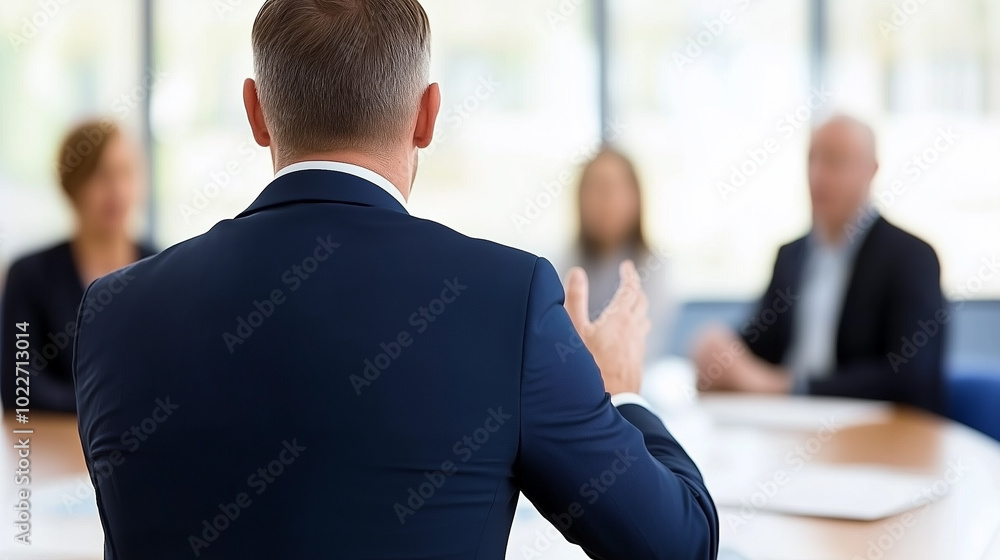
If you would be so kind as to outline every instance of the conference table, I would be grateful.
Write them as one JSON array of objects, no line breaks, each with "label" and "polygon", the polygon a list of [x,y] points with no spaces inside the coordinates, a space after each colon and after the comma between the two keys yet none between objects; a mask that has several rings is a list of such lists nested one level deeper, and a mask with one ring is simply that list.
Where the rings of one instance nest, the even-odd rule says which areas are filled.
[{"label": "conference table", "polygon": [[[777,513],[756,507],[758,501],[718,504],[724,560],[1000,560],[1000,444],[977,432],[940,417],[882,403],[800,397],[769,397],[726,395],[698,395],[669,373],[648,377],[644,394],[701,468],[711,492],[730,493],[735,481],[756,481],[756,488],[766,488],[779,471],[796,477],[790,458],[809,467],[867,465],[925,477],[943,490],[938,499],[917,510],[874,521],[854,521]],[[19,424],[11,414],[3,418],[0,464],[5,473],[0,484],[0,558],[60,560],[101,559],[103,538],[93,493],[86,471],[74,416],[33,412],[28,424]],[[516,513],[507,559],[586,559],[580,549],[553,532],[549,523],[522,497]],[[30,437],[31,546],[16,544],[13,523],[17,491],[22,488],[14,484],[19,459],[17,446],[24,437]],[[13,433],[28,428],[32,434]]]}]

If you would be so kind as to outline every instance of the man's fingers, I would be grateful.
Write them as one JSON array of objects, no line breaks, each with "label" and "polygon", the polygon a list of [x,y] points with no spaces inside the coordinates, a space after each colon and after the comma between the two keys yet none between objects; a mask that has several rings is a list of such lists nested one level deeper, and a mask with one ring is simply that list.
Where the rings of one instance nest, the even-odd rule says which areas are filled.
[{"label": "man's fingers", "polygon": [[623,299],[623,304],[628,305],[624,310],[632,315],[634,320],[639,320],[648,316],[649,304],[648,298],[642,287],[641,279],[635,266],[632,261],[624,261],[620,267],[621,283],[621,287],[628,292],[628,297]]},{"label": "man's fingers", "polygon": [[630,261],[624,261],[620,266],[619,271],[620,277],[619,287],[614,296],[606,311],[621,314],[630,312],[637,302],[641,292],[641,286],[638,281],[638,274],[635,270],[634,264]]},{"label": "man's fingers", "polygon": [[650,305],[648,297],[644,292],[640,291],[632,310],[633,317],[638,320],[643,320],[647,319]]},{"label": "man's fingers", "polygon": [[586,272],[582,268],[576,267],[569,271],[566,281],[566,295],[565,306],[570,317],[577,331],[582,333],[585,327],[590,323],[589,316],[589,283]]}]

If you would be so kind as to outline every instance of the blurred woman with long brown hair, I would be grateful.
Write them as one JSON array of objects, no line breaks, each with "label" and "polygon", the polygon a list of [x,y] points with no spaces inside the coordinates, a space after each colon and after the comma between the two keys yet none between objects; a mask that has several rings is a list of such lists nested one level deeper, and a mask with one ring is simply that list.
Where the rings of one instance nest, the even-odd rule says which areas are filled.
[{"label": "blurred woman with long brown hair", "polygon": [[643,225],[642,190],[638,174],[632,161],[620,151],[605,147],[583,167],[578,193],[579,231],[573,254],[573,265],[582,267],[587,273],[590,282],[589,309],[595,319],[611,300],[618,287],[620,264],[626,260],[634,260],[650,302],[650,316],[653,326],[646,345],[646,363],[664,357],[668,349],[673,317],[673,303],[669,293],[668,264],[663,254],[651,250],[646,238]]}]

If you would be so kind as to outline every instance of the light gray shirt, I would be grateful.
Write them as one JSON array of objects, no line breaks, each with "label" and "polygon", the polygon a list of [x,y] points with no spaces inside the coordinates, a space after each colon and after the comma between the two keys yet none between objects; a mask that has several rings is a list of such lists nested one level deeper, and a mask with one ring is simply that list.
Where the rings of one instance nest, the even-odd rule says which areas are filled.
[{"label": "light gray shirt", "polygon": [[835,244],[825,243],[815,231],[809,236],[799,289],[799,299],[795,308],[795,328],[784,366],[793,375],[793,392],[800,393],[804,392],[809,381],[826,378],[833,374],[836,368],[836,346],[841,315],[857,252],[863,243],[874,220],[866,220],[865,226],[853,229],[851,234]]},{"label": "light gray shirt", "polygon": [[609,304],[620,284],[619,271],[620,264],[629,258],[635,262],[645,292],[649,299],[649,316],[652,323],[652,328],[646,343],[646,353],[644,361],[648,365],[666,357],[670,347],[670,339],[676,314],[676,303],[671,292],[668,257],[663,253],[657,251],[645,252],[623,248],[614,254],[595,259],[584,258],[578,250],[571,251],[567,262],[559,263],[564,277],[570,266],[580,266],[587,272],[589,280],[589,308],[592,320],[597,318]]}]

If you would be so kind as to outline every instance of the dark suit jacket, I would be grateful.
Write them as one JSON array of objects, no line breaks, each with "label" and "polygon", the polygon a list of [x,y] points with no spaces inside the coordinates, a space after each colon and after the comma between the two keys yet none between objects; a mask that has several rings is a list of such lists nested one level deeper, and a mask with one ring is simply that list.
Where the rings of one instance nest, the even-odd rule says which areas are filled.
[{"label": "dark suit jacket", "polygon": [[[940,413],[944,413],[943,350],[949,316],[940,282],[940,266],[935,252],[929,245],[878,217],[857,250],[843,305],[836,341],[836,369],[828,378],[809,382],[808,393],[821,395],[886,400],[912,405]],[[799,291],[800,279],[808,248],[807,237],[780,248],[771,282],[754,315],[742,328],[741,335],[755,354],[768,362],[779,364],[785,360],[796,327],[794,307]]]},{"label": "dark suit jacket", "polygon": [[[127,288],[78,334],[75,364],[81,436],[106,535],[106,558],[123,560],[168,558],[367,559],[503,559],[519,490],[593,557],[609,559],[707,559],[716,557],[717,515],[696,467],[653,413],[636,404],[613,408],[591,355],[582,346],[565,311],[560,280],[549,262],[523,252],[463,236],[438,224],[410,216],[391,195],[365,180],[340,172],[308,170],[277,178],[246,212],[123,272],[131,277]],[[87,297],[110,286],[106,277],[90,287]]]},{"label": "dark suit jacket", "polygon": [[[17,387],[16,356],[14,324],[27,323],[30,347],[28,351],[30,383],[27,387],[31,410],[76,411],[71,369],[72,347],[76,332],[76,318],[84,291],[68,241],[25,257],[15,262],[9,270],[3,295],[0,332],[0,389],[4,410],[14,410],[17,396],[24,396],[24,391],[16,392]],[[144,258],[154,254],[153,249],[139,245],[140,256]]]}]

